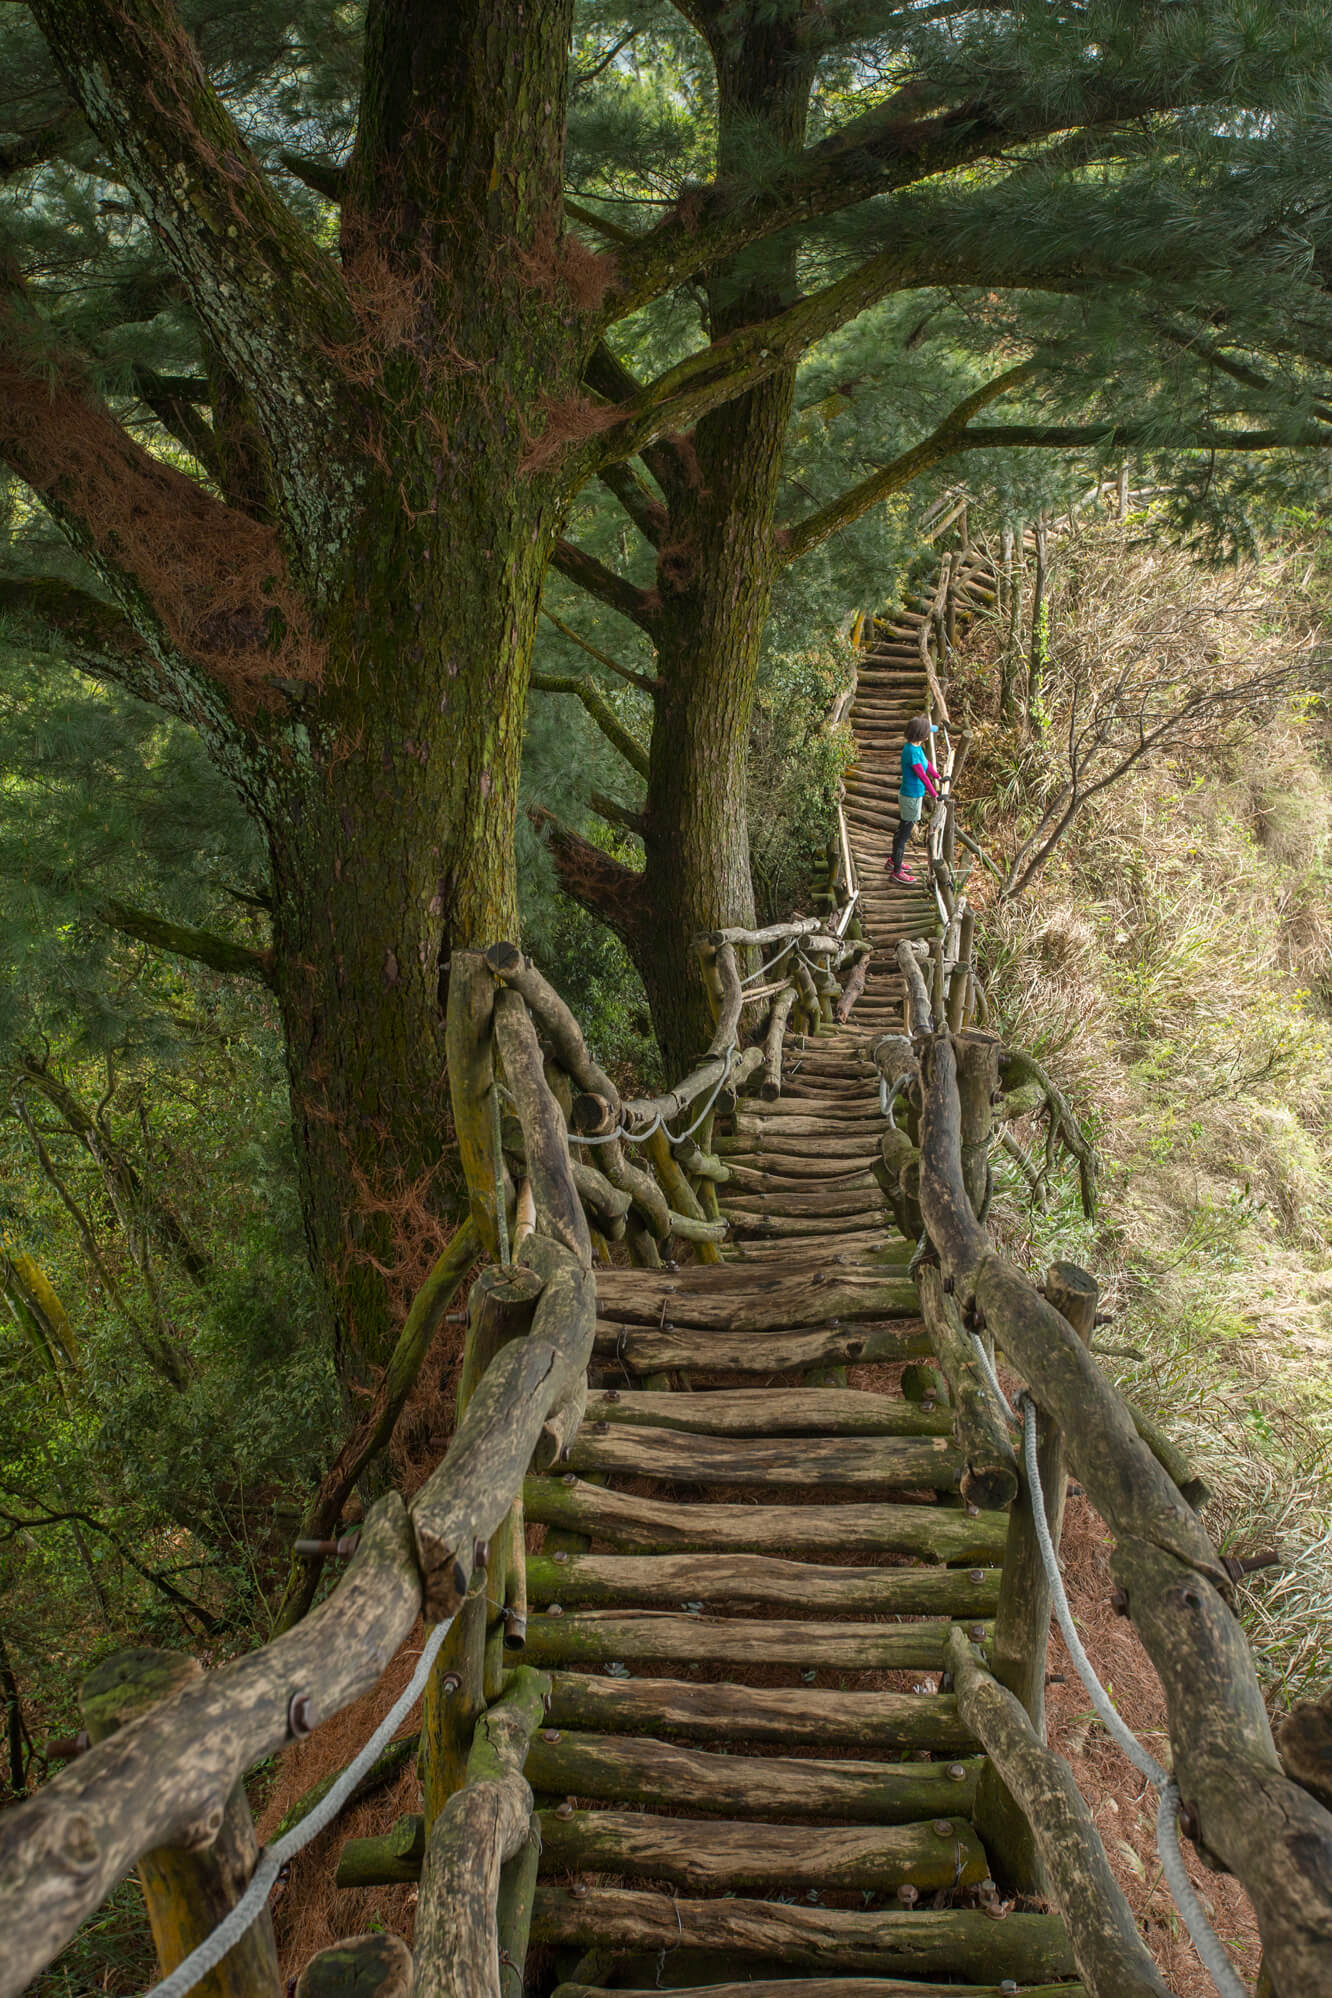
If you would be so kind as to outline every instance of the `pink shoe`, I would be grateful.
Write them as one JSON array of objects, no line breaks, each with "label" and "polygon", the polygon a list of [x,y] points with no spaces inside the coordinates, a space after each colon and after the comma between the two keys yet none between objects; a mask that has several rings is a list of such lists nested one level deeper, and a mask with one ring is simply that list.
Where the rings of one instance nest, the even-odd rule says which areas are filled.
[{"label": "pink shoe", "polygon": [[903,868],[894,870],[890,868],[890,878],[903,885],[910,885],[915,883],[915,876]]}]

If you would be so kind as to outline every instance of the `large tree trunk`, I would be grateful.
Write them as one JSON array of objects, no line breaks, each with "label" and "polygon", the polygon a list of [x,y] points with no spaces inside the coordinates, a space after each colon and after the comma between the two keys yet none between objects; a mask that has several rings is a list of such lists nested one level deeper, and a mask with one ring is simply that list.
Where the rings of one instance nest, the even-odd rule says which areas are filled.
[{"label": "large tree trunk", "polygon": [[[575,413],[585,335],[571,297],[559,238],[564,97],[571,1],[497,14],[484,0],[445,7],[383,3],[370,9],[363,113],[343,211],[344,266],[374,310],[363,365],[371,391],[361,483],[324,621],[329,660],[309,729],[269,762],[277,967],[310,1250],[333,1312],[342,1376],[356,1381],[388,1357],[404,1307],[438,1249],[452,1202],[440,1178],[449,1129],[441,999],[449,951],[517,935],[514,823],[530,660],[541,582],[565,501],[539,440],[564,396]],[[382,327],[401,321],[403,339],[382,350]]]},{"label": "large tree trunk", "polygon": [[[548,540],[536,491],[530,513],[511,503],[502,522],[468,504],[440,506],[449,533],[424,518],[389,542],[390,568],[365,571],[348,598],[348,634],[331,660],[322,713],[305,754],[273,767],[269,832],[275,891],[275,959],[292,1089],[293,1117],[310,1251],[334,1314],[341,1372],[358,1382],[387,1358],[402,1311],[441,1243],[452,1200],[440,1176],[449,1127],[441,1002],[448,952],[517,934],[513,831],[529,652]],[[367,564],[384,550],[368,508]]]},{"label": "large tree trunk", "polygon": [[[759,655],[780,557],[774,522],[796,371],[785,368],[699,421],[691,439],[679,441],[668,473],[669,529],[658,558],[658,680],[646,809],[644,900],[652,916],[632,945],[668,1070],[679,1070],[706,1044],[712,1029],[692,941],[701,930],[754,921],[746,790],[746,757]],[[738,170],[749,148],[797,149],[803,140],[813,70],[798,50],[794,19],[755,4],[728,11],[710,35],[719,83],[719,171]],[[709,283],[710,330],[714,339],[780,310],[795,296],[795,246],[780,241],[730,260]]]}]

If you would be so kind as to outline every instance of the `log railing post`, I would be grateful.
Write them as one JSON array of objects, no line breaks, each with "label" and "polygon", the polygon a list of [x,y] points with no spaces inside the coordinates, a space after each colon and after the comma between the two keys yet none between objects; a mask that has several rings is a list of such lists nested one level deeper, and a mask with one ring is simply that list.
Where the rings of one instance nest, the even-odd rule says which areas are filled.
[{"label": "log railing post", "polygon": [[[488,1626],[501,1620],[488,1614],[488,1600],[503,1602],[504,1574],[495,1575],[499,1563],[489,1560],[479,1564],[478,1584],[461,1605],[431,1673],[423,1703],[420,1760],[426,1826],[430,1826],[463,1780],[476,1724],[487,1703],[486,1666]],[[472,1288],[457,1407],[461,1420],[490,1362],[507,1343],[529,1332],[542,1281],[535,1271],[520,1266],[505,1270],[492,1266],[481,1273]],[[495,1664],[492,1647],[492,1683]]]},{"label": "log railing post", "polygon": [[486,1254],[494,1261],[500,1256],[500,1201],[504,1198],[495,1146],[494,1004],[496,987],[494,977],[481,952],[454,951],[449,962],[446,1019],[446,1051],[453,1118],[472,1216]]},{"label": "log railing post", "polygon": [[[142,1856],[137,1870],[160,1967],[165,1976],[202,1943],[241,1897],[257,1862],[258,1843],[243,1783],[238,1781],[216,1816],[214,1834],[207,1846],[161,1847]],[[97,1743],[203,1674],[200,1665],[188,1655],[145,1648],[118,1653],[95,1668],[80,1687],[80,1704],[90,1740]],[[278,1998],[282,1990],[271,1914],[267,1908],[214,1969],[195,1985],[196,1998]]]},{"label": "log railing post", "polygon": [[[1045,1681],[1052,1597],[1037,1538],[1031,1491],[1023,1468],[1012,1509],[995,1622],[991,1666],[995,1680],[1015,1696],[1027,1714],[1038,1742],[1045,1738]],[[1036,1837],[1027,1815],[1011,1796],[993,1765],[988,1763],[977,1790],[977,1823],[1006,1885],[1027,1894],[1049,1891]],[[1046,1519],[1056,1551],[1060,1542],[1067,1484],[1064,1442],[1059,1428],[1044,1411],[1037,1410],[1037,1455]],[[1087,1345],[1090,1340],[1099,1292],[1095,1279],[1075,1265],[1057,1262],[1047,1274],[1046,1295]]]},{"label": "log railing post", "polygon": [[294,1998],[413,1998],[413,1968],[410,1950],[401,1938],[385,1931],[345,1939],[320,1952],[308,1962],[296,1982]]}]

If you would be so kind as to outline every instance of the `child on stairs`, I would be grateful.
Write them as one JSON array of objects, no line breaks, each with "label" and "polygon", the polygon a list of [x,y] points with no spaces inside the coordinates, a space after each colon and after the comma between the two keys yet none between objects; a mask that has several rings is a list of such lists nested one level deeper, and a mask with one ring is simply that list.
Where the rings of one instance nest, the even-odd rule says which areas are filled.
[{"label": "child on stairs", "polygon": [[891,879],[904,885],[911,884],[915,877],[903,867],[905,851],[913,826],[920,821],[926,792],[933,800],[939,795],[940,774],[924,752],[935,730],[927,715],[921,714],[913,718],[907,725],[901,759],[901,779],[898,797],[899,823],[894,836],[891,860],[888,864]]}]

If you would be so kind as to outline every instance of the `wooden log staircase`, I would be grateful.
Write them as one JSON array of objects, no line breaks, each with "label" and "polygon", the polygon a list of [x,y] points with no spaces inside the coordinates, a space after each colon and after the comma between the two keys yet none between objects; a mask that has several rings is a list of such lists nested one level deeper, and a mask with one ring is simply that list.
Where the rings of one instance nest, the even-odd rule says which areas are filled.
[{"label": "wooden log staircase", "polygon": [[559,1476],[527,1480],[527,1521],[546,1528],[542,1550],[528,1558],[527,1661],[553,1672],[547,1727],[533,1740],[525,1771],[540,1801],[541,1853],[532,1942],[552,1946],[566,1974],[558,1998],[595,1998],[602,1990],[696,1990],[717,1998],[857,1998],[1019,1990],[1082,1992],[1059,1917],[1003,1903],[973,1816],[982,1758],[944,1685],[949,1628],[987,1642],[997,1602],[1008,1518],[962,1504],[952,1416],[906,1269],[913,1247],[895,1231],[873,1170],[884,1128],[872,1041],[903,1024],[896,945],[933,927],[936,905],[924,880],[908,891],[886,881],[903,724],[928,704],[916,612],[878,632],[861,668],[852,718],[858,753],[846,806],[872,972],[854,1021],[789,1052],[778,1099],[743,1098],[714,1146],[731,1175],[718,1191],[732,1241],[724,1267],[598,1271],[596,1356],[586,1415]]}]

